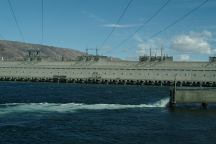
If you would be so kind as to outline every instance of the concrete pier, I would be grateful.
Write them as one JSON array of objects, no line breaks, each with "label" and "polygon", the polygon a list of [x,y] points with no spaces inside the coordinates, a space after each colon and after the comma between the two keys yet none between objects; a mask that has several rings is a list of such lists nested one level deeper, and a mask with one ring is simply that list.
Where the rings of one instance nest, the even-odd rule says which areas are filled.
[{"label": "concrete pier", "polygon": [[173,88],[170,92],[170,104],[171,106],[175,106],[177,104],[194,103],[199,103],[204,107],[208,107],[206,106],[210,103],[216,103],[216,89],[214,88],[193,88],[189,87],[191,88],[176,88],[178,89]]}]

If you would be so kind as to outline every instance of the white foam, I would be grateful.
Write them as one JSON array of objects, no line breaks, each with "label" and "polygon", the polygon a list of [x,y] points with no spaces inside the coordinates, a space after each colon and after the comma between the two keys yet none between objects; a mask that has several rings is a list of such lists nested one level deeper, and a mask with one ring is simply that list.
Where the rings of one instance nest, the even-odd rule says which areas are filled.
[{"label": "white foam", "polygon": [[13,103],[1,104],[0,111],[0,115],[2,115],[10,113],[17,113],[22,112],[20,113],[29,112],[58,112],[62,113],[67,112],[75,112],[79,110],[108,110],[125,109],[144,108],[159,108],[166,107],[166,106],[169,101],[169,99],[167,98],[151,104],[127,105],[119,104],[93,104],[73,103],[67,103],[63,104],[53,103]]}]

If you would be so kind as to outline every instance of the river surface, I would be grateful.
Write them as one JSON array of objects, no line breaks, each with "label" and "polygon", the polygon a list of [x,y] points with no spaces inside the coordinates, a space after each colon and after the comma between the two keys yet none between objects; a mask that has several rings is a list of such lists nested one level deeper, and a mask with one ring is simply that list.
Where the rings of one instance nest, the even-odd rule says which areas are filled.
[{"label": "river surface", "polygon": [[0,82],[0,144],[66,144],[167,144],[171,143],[180,144],[203,144],[216,143],[216,105],[209,106],[208,109],[203,109],[198,105],[178,106],[174,109],[170,109],[166,107],[169,100],[169,87],[122,86],[114,85],[96,85],[74,84],[37,83],[28,83]]}]

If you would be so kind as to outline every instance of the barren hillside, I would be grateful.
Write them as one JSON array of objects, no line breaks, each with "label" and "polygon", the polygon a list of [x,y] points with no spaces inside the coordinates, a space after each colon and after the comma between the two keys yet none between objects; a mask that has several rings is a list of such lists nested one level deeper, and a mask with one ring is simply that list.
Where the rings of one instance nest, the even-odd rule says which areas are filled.
[{"label": "barren hillside", "polygon": [[41,55],[42,59],[53,60],[61,60],[63,56],[64,60],[74,60],[78,56],[84,55],[84,53],[82,52],[71,49],[61,48],[50,46],[40,45],[36,44],[20,43],[22,42],[8,41],[0,40],[0,56],[2,60],[2,58],[5,60],[23,60],[27,57],[29,48],[30,49],[33,49],[40,50],[40,57]]}]

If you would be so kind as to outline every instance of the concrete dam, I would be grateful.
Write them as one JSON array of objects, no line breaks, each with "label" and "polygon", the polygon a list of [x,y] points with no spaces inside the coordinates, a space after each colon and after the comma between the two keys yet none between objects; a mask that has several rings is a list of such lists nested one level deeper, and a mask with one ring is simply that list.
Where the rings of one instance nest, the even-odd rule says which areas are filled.
[{"label": "concrete dam", "polygon": [[108,84],[137,85],[171,86],[170,97],[170,106],[174,106],[178,103],[202,103],[203,107],[207,107],[207,103],[216,103],[215,93],[216,95],[216,57],[210,57],[208,62],[183,62],[173,61],[173,57],[163,56],[143,56],[139,58],[139,61],[127,61],[109,58],[104,56],[97,56],[87,55],[79,57],[77,60],[69,61],[46,61],[36,57],[21,61],[0,61],[0,81],[13,81],[36,82],[81,83]]},{"label": "concrete dam", "polygon": [[21,81],[44,82],[54,82],[77,83],[90,83],[113,84],[147,85],[166,86],[170,86],[174,85],[174,82],[177,86],[208,87],[216,87],[216,57],[210,57],[209,61],[205,62],[181,62],[173,61],[171,57],[159,57],[161,56],[153,57],[146,56],[140,57],[140,61],[132,61],[114,60],[111,58],[100,56],[83,56],[78,59],[80,60],[68,61],[58,61],[52,62],[40,60],[18,61],[0,61],[0,81]]}]

